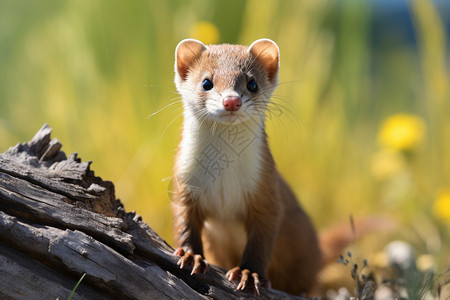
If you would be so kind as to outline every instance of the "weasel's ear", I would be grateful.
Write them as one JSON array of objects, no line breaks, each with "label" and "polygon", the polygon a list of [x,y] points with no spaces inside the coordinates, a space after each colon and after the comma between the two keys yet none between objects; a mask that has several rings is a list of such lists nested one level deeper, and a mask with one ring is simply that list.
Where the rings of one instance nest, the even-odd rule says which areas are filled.
[{"label": "weasel's ear", "polygon": [[201,42],[197,40],[193,39],[185,39],[178,44],[175,51],[175,72],[177,72],[183,81],[186,79],[189,69],[192,64],[201,54],[205,49],[206,51],[206,46]]},{"label": "weasel's ear", "polygon": [[254,56],[259,59],[259,60],[263,65],[268,75],[269,80],[272,81],[276,78],[278,72],[279,66],[279,49],[276,43],[269,39],[259,39],[251,44],[248,49],[248,52]]}]

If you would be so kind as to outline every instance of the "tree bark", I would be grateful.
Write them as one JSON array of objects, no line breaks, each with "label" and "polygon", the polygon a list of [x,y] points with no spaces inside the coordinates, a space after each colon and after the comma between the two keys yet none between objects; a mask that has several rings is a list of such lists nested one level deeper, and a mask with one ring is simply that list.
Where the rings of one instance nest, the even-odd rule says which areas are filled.
[{"label": "tree bark", "polygon": [[173,249],[133,212],[126,212],[120,201],[115,198],[114,185],[95,176],[90,169],[90,162],[82,162],[75,153],[67,157],[61,150],[62,144],[56,139],[50,140],[51,128],[45,124],[29,142],[16,145],[0,155],[0,299],[67,299],[82,274],[87,273],[71,299],[290,299],[302,299],[271,289],[261,289],[261,297],[255,297],[252,293],[236,291],[236,285],[227,281],[221,268],[212,266],[205,275],[190,275],[189,270],[180,270],[176,263],[177,259],[173,254]]}]

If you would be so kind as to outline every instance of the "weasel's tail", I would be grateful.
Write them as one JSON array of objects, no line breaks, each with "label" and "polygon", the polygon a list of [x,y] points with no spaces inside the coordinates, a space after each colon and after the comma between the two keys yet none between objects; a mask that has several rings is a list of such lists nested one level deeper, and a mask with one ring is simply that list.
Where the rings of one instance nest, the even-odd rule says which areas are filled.
[{"label": "weasel's tail", "polygon": [[363,236],[371,232],[382,230],[386,230],[393,229],[396,225],[392,220],[385,217],[373,216],[354,221],[352,217],[350,217],[350,223],[340,225],[326,230],[320,233],[319,238],[319,246],[322,252],[322,268],[331,262],[335,262],[344,249],[352,243]]}]

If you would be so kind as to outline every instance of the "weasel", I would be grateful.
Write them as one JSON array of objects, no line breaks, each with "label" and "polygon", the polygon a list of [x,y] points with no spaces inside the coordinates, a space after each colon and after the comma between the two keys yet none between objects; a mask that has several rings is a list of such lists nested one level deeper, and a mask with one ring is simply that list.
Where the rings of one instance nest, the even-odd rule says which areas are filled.
[{"label": "weasel", "polygon": [[175,52],[175,85],[182,97],[184,116],[182,136],[175,162],[173,186],[174,190],[172,205],[175,225],[175,239],[180,267],[192,266],[192,274],[207,272],[208,262],[229,270],[226,276],[231,281],[237,280],[240,291],[250,287],[259,294],[260,286],[271,287],[295,294],[308,293],[314,286],[322,262],[316,232],[309,218],[299,204],[294,194],[278,171],[268,145],[265,127],[265,118],[272,93],[277,88],[280,55],[276,43],[268,39],[260,39],[248,46],[223,44],[206,46],[198,40],[187,39],[179,42]]}]

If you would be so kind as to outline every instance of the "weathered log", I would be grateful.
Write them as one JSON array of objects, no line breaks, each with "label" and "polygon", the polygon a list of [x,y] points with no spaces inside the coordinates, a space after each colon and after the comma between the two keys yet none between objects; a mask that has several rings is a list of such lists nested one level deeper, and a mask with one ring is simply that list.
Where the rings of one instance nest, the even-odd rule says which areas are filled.
[{"label": "weathered log", "polygon": [[[125,212],[120,200],[115,199],[114,184],[95,176],[90,169],[90,162],[81,162],[76,153],[67,157],[61,150],[62,144],[56,139],[50,140],[51,128],[45,124],[29,142],[16,145],[0,155],[0,299],[66,299],[83,273],[87,274],[71,299],[250,299],[255,297],[251,292],[235,291],[236,285],[227,281],[222,269],[214,266],[204,275],[190,275],[189,270],[180,270],[176,263],[178,259],[172,255],[173,249],[134,213]],[[302,299],[279,291],[262,288],[260,299]]]}]

